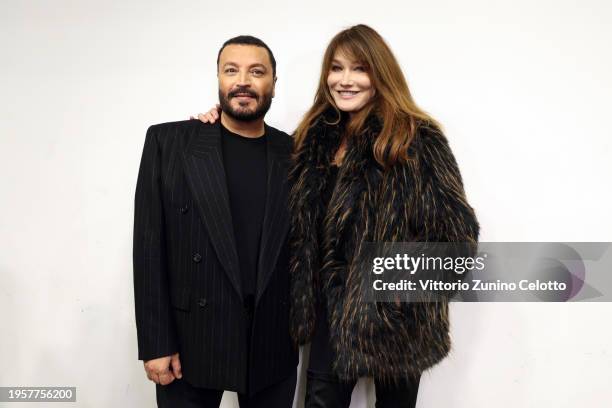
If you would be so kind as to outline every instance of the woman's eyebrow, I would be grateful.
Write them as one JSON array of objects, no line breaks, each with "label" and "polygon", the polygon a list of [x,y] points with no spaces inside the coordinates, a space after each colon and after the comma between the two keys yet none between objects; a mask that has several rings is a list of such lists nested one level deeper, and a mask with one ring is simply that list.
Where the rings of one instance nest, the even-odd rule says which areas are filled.
[{"label": "woman's eyebrow", "polygon": [[[366,64],[360,61],[349,61],[347,65],[355,66],[356,65],[365,66]],[[334,59],[330,62],[333,64],[343,65],[343,63],[335,59]]]}]

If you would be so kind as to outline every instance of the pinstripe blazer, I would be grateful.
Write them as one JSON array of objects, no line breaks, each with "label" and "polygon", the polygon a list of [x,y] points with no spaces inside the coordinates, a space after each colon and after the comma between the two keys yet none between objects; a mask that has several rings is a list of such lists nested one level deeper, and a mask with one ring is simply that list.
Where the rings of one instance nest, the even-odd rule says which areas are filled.
[{"label": "pinstripe blazer", "polygon": [[252,393],[287,377],[297,366],[297,352],[290,339],[288,325],[289,309],[288,242],[287,173],[293,140],[286,134],[266,125],[268,174],[267,193],[261,240],[251,341],[247,345],[247,311],[243,304],[238,257],[233,232],[225,174],[222,159],[220,126],[192,120],[154,125],[148,129],[139,171],[135,199],[134,243],[133,250],[135,305],[139,360],[147,360],[179,352],[184,379],[194,386]]}]

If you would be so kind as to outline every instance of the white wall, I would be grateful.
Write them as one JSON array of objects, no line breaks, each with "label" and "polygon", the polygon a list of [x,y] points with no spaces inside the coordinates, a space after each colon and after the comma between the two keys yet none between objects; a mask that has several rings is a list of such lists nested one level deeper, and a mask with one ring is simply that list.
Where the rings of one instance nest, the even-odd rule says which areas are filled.
[{"label": "white wall", "polygon": [[[267,119],[270,124],[292,132],[313,96],[322,54],[327,42],[338,30],[362,21],[374,27],[386,38],[402,64],[417,102],[443,123],[462,170],[468,195],[482,225],[482,241],[612,241],[610,162],[612,127],[610,123],[612,6],[606,1],[439,1],[349,1],[273,2],[46,1],[2,1],[0,8],[0,115],[0,171],[2,175],[0,229],[1,386],[77,385],[79,407],[154,406],[154,387],[146,378],[136,353],[131,260],[131,237],[134,187],[146,128],[153,123],[185,119],[192,113],[210,108],[216,100],[215,58],[218,48],[227,37],[247,33],[261,37],[274,49],[278,62],[277,95]],[[454,354],[422,378],[419,407],[604,407],[612,398],[608,384],[612,365],[610,316],[612,308],[608,303],[568,304],[453,304],[452,311]],[[359,386],[352,407],[365,407],[373,389]],[[235,407],[232,394],[226,394],[223,407]]]}]

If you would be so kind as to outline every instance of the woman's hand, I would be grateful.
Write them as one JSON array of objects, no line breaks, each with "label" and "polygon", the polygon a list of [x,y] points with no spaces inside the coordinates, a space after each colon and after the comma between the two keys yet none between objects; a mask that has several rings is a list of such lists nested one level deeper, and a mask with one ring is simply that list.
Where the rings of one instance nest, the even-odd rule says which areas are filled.
[{"label": "woman's hand", "polygon": [[[204,123],[209,123],[213,124],[214,123],[218,120],[220,116],[221,108],[219,104],[216,104],[216,106],[205,113],[198,113],[197,115],[197,119]],[[190,119],[196,119],[196,117],[190,115]]]}]

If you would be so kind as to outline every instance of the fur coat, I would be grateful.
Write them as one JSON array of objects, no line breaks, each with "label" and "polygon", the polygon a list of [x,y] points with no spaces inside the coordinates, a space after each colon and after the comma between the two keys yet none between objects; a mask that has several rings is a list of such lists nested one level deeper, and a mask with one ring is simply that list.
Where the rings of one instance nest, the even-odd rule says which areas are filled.
[{"label": "fur coat", "polygon": [[333,115],[325,113],[315,122],[296,155],[290,174],[291,187],[290,206],[292,221],[290,236],[292,255],[290,263],[291,289],[290,325],[292,338],[299,344],[309,343],[315,326],[316,296],[323,296],[327,306],[331,346],[335,353],[334,369],[342,380],[353,380],[362,376],[370,376],[382,381],[395,381],[421,373],[443,359],[450,352],[448,302],[408,303],[365,302],[362,298],[362,280],[355,269],[362,243],[370,242],[478,242],[479,226],[472,207],[467,203],[459,170],[446,138],[439,130],[424,126],[419,129],[408,150],[409,162],[395,165],[385,171],[376,161],[373,154],[373,144],[382,126],[374,115],[367,120],[364,132],[349,141],[330,202],[325,208],[320,196],[326,187],[331,161],[340,144],[341,126],[328,124]]}]

